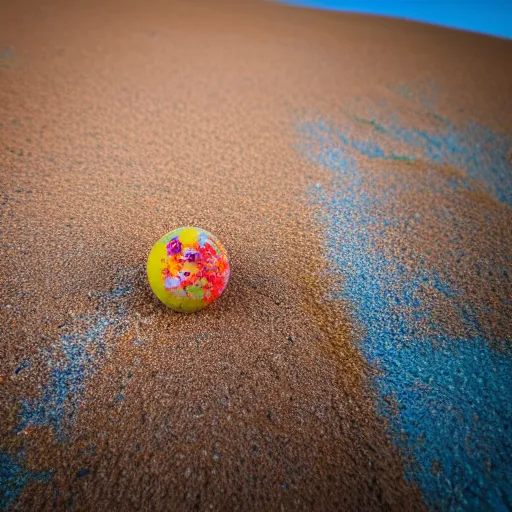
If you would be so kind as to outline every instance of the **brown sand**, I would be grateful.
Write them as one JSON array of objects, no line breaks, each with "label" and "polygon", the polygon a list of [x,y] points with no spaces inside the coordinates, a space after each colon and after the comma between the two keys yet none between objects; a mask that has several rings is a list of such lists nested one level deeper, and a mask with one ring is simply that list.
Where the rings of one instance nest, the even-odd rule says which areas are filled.
[{"label": "brown sand", "polygon": [[[13,57],[0,70],[0,180],[3,199],[1,278],[2,378],[0,389],[1,444],[13,454],[23,445],[30,469],[55,471],[50,484],[30,483],[16,503],[16,509],[136,510],[194,509],[281,510],[422,510],[419,489],[403,480],[403,462],[386,435],[386,424],[376,413],[365,364],[355,345],[348,308],[325,302],[326,285],[318,280],[323,268],[321,232],[305,199],[308,183],[327,180],[323,172],[304,161],[293,147],[293,122],[298,114],[310,111],[334,115],[343,98],[375,94],[388,83],[434,77],[475,118],[505,129],[512,125],[506,106],[511,46],[509,42],[383,19],[301,10],[267,3],[210,1],[141,3],[52,1],[5,3],[0,7],[0,44],[13,49]],[[133,288],[128,300],[128,328],[118,337],[110,337],[108,354],[86,384],[70,442],[59,442],[49,427],[30,427],[14,435],[21,400],[37,394],[49,377],[46,353],[60,336],[59,325],[78,325],[75,319],[96,309],[95,293],[110,290],[119,276]],[[165,232],[180,225],[198,225],[216,234],[231,253],[232,279],[224,297],[198,315],[182,316],[168,311],[153,297],[145,279],[145,261],[151,245]],[[15,377],[14,370],[24,358],[32,361],[31,369]],[[88,476],[76,478],[78,469],[90,467]],[[123,402],[112,402],[121,389],[126,397]]]}]

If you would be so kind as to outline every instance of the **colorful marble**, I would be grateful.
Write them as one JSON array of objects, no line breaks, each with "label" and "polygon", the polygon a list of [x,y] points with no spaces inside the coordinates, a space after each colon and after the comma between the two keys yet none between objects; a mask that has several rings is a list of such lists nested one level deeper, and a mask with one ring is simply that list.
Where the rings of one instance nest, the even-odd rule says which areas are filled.
[{"label": "colorful marble", "polygon": [[169,232],[154,244],[148,258],[147,265],[147,272],[149,283],[153,291],[163,304],[179,312],[193,312],[202,309],[222,294],[228,283],[230,272],[227,253],[223,246],[211,233],[196,227],[182,227]]}]

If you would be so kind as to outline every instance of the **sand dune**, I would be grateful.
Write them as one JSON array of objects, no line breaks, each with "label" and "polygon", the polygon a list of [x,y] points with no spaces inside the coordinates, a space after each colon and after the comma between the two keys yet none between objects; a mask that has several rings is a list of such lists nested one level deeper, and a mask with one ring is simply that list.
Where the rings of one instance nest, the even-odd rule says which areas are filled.
[{"label": "sand dune", "polygon": [[[365,139],[373,118],[357,112],[374,112],[384,101],[419,130],[442,130],[426,104],[419,113],[396,88],[405,85],[415,90],[435,82],[438,108],[457,126],[471,119],[500,133],[512,133],[512,42],[381,18],[305,10],[264,2],[68,2],[52,0],[44,3],[23,1],[0,6],[0,179],[2,194],[1,320],[2,330],[0,403],[2,464],[13,471],[1,504],[21,510],[73,509],[80,510],[424,510],[426,490],[405,477],[409,461],[392,440],[390,417],[377,412],[380,399],[372,381],[379,369],[369,363],[359,343],[368,327],[359,322],[352,303],[343,294],[335,301],[329,293],[345,286],[331,274],[336,264],[324,249],[334,238],[320,220],[330,214],[311,196],[311,190],[333,190],[333,176],[320,159],[326,140],[351,119],[354,138]],[[183,316],[165,309],[152,294],[145,277],[145,262],[152,244],[171,228],[195,224],[217,235],[229,251],[232,277],[224,296],[199,314]],[[510,247],[510,208],[495,194],[508,185],[494,181],[480,191],[477,165],[472,192],[461,192],[456,200],[472,230],[489,211],[498,232],[492,251],[503,256]],[[367,167],[377,183],[416,183],[428,176],[429,161],[418,145],[414,165],[398,158],[385,162],[368,157]],[[409,236],[402,226],[389,236],[393,246],[417,251],[429,244],[435,263],[437,242],[448,231],[434,221],[419,234]],[[437,196],[414,190],[398,204],[406,210],[417,206],[427,218]],[[460,175],[457,162],[435,161],[434,183]],[[487,327],[499,339],[511,335],[501,308]],[[435,314],[460,334],[464,329],[438,301]],[[505,289],[491,290],[478,281],[483,300],[492,302]],[[388,157],[409,142],[397,139],[397,148],[382,143]],[[483,243],[467,241],[479,251]]]}]

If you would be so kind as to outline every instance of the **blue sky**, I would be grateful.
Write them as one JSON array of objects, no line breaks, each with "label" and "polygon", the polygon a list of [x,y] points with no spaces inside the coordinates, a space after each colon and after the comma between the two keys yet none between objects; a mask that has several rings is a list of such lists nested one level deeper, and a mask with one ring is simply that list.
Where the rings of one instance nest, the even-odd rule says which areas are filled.
[{"label": "blue sky", "polygon": [[301,6],[388,16],[424,22],[454,28],[487,34],[505,38],[512,39],[512,0],[279,0],[284,3]]}]

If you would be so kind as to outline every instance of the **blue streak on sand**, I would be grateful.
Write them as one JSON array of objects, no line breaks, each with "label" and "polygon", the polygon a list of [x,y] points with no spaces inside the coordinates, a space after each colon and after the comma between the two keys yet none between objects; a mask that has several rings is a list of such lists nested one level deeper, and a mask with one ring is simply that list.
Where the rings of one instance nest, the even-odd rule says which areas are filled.
[{"label": "blue streak on sand", "polygon": [[121,332],[126,326],[127,321],[126,316],[125,299],[130,292],[130,287],[119,280],[111,290],[99,296],[99,307],[97,312],[86,316],[81,320],[80,325],[64,326],[64,331],[50,356],[49,364],[52,368],[48,384],[44,388],[40,396],[23,402],[19,423],[16,431],[20,432],[29,425],[52,427],[60,440],[64,441],[69,438],[71,428],[79,408],[80,398],[85,391],[88,379],[98,367],[107,350],[107,337]]},{"label": "blue streak on sand", "polygon": [[31,471],[23,467],[21,461],[22,457],[22,453],[17,457],[12,457],[4,451],[0,451],[0,510],[7,510],[12,504],[23,490],[26,485],[31,482],[43,482],[47,483],[51,477],[51,472],[47,471]]},{"label": "blue streak on sand", "polygon": [[[323,121],[301,125],[302,139],[300,149],[308,159],[332,171],[332,190],[328,192],[318,184],[310,190],[315,201],[323,206],[321,220],[329,231],[328,256],[343,284],[343,288],[332,295],[348,299],[353,304],[355,317],[366,329],[360,348],[368,361],[381,369],[382,375],[374,380],[382,400],[378,411],[388,416],[394,438],[414,458],[408,469],[408,477],[418,480],[428,504],[443,509],[510,510],[512,498],[512,357],[507,341],[502,342],[502,352],[491,349],[472,314],[471,297],[463,297],[433,269],[420,266],[414,271],[406,270],[399,262],[378,248],[385,244],[381,231],[372,228],[379,224],[390,225],[396,221],[393,205],[397,200],[397,189],[381,190],[372,183],[372,174],[350,156],[359,154],[375,158],[387,158],[385,151],[376,149],[377,142],[352,140]],[[475,124],[459,133],[451,123],[442,136],[398,126],[396,122],[384,124],[387,137],[421,149],[427,158],[440,163],[451,163],[464,169],[500,201],[510,203],[509,171],[505,167],[509,140]],[[419,290],[424,284],[440,292],[452,303],[475,334],[469,339],[454,338],[446,326],[436,325],[436,335],[423,334],[419,323],[430,318],[429,307],[421,303]],[[468,188],[465,180],[447,180],[441,188],[437,177],[436,193],[448,194],[455,188]],[[488,164],[482,161],[483,143],[491,145]],[[390,396],[400,405],[398,414],[393,413],[387,404]],[[375,216],[376,208],[385,218]],[[412,307],[414,314],[406,314]]]},{"label": "blue streak on sand", "polygon": [[475,122],[469,122],[461,133],[451,122],[446,122],[441,134],[437,134],[423,130],[410,130],[400,126],[400,120],[396,119],[386,127],[390,136],[396,141],[404,142],[413,148],[419,149],[427,160],[440,164],[448,164],[460,169],[465,169],[469,177],[479,181],[481,185],[499,201],[507,204],[512,205],[512,187],[510,183],[511,179],[507,154],[511,147],[511,141],[506,135],[493,133],[490,129]]},{"label": "blue streak on sand", "polygon": [[512,148],[512,139],[504,133],[498,133],[485,126],[471,120],[461,129],[457,127],[446,118],[440,116],[434,111],[436,99],[439,95],[439,88],[436,84],[428,83],[417,91],[413,91],[404,85],[392,88],[396,93],[414,102],[418,102],[425,113],[429,114],[439,121],[439,130],[433,131],[406,128],[396,113],[391,116],[386,125],[387,136],[397,142],[402,142],[407,144],[412,148],[420,151],[425,159],[437,164],[450,165],[459,169],[464,169],[469,177],[477,181],[494,197],[501,202],[512,205],[512,191],[510,165],[510,152]]},{"label": "blue streak on sand", "polygon": [[24,360],[14,371],[14,374],[17,375],[30,366],[30,362],[28,360]]}]

